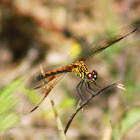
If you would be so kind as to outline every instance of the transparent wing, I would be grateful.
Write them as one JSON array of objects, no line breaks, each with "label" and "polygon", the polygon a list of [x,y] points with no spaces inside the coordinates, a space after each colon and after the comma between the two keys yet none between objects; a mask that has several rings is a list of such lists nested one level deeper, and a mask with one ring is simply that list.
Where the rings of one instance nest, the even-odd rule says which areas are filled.
[{"label": "transparent wing", "polygon": [[139,26],[137,25],[130,25],[125,27],[124,27],[117,30],[111,33],[110,33],[107,35],[102,36],[98,38],[95,42],[88,44],[84,46],[83,47],[84,51],[83,51],[73,60],[72,60],[73,62],[77,60],[82,60],[84,61],[90,57],[93,56],[107,48],[113,44],[117,42],[126,37],[137,30]]},{"label": "transparent wing", "polygon": [[[59,81],[64,75],[65,74],[56,74],[55,77],[50,80],[49,81],[45,86],[43,86],[40,88],[33,90],[27,90],[28,94],[26,95],[26,99],[24,105],[22,113],[23,114],[25,115],[30,113],[34,111],[34,110],[38,108],[38,107],[50,92],[53,88]],[[44,79],[48,80],[47,79],[50,77],[48,77]],[[45,81],[45,80],[41,80],[44,81]]]},{"label": "transparent wing", "polygon": [[[57,77],[60,72],[61,71],[57,71],[59,72],[53,75],[49,74],[51,75],[47,75],[49,76],[44,79],[46,80],[42,79],[41,80],[37,78],[39,75],[43,75],[42,74],[40,70],[39,71],[30,77],[27,81],[25,87],[26,89],[33,90],[40,88],[47,84],[52,80]],[[43,69],[44,72],[46,72],[57,69],[58,68],[60,68],[60,65],[51,65],[51,66],[44,68]],[[66,73],[66,72],[67,71],[63,72]]]}]

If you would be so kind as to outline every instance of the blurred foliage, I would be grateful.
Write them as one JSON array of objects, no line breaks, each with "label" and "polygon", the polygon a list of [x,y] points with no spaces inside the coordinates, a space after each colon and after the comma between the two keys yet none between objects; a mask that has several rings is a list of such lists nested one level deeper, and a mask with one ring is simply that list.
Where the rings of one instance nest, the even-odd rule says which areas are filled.
[{"label": "blurred foliage", "polygon": [[14,112],[10,112],[10,113],[5,114],[7,113],[3,114],[5,113],[3,113],[0,118],[0,123],[1,123],[0,127],[0,131],[7,131],[7,130],[17,126],[19,122],[20,117],[19,116],[18,114]]},{"label": "blurred foliage", "polygon": [[135,128],[135,126],[140,120],[140,108],[139,107],[131,109],[123,115],[121,119],[113,128],[113,136],[114,140],[117,140],[115,139],[119,140],[124,139],[126,136],[127,138],[127,132],[128,134],[130,129],[131,130],[134,126]]},{"label": "blurred foliage", "polygon": [[8,129],[13,127],[17,125],[20,119],[20,117],[14,108],[16,107],[18,101],[15,96],[17,95],[15,94],[17,90],[17,89],[21,84],[21,80],[20,78],[16,80],[15,80],[6,86],[1,89],[0,92],[0,125],[1,123],[0,127],[0,131],[8,130]]}]

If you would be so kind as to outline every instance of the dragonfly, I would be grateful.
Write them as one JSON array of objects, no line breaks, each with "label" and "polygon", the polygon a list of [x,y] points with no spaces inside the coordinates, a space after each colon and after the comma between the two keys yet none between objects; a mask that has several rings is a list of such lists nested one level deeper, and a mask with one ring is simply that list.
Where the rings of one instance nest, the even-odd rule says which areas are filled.
[{"label": "dragonfly", "polygon": [[99,53],[105,49],[111,46],[115,43],[121,40],[134,32],[138,29],[138,26],[134,25],[130,25],[121,28],[113,32],[108,36],[105,36],[101,37],[96,41],[90,44],[89,45],[84,52],[80,53],[78,56],[72,63],[62,67],[58,68],[49,67],[45,68],[43,73],[40,71],[31,76],[27,81],[25,87],[28,91],[28,93],[26,96],[26,98],[23,109],[22,114],[28,114],[32,112],[37,109],[51,91],[60,80],[61,80],[65,73],[71,72],[75,74],[77,76],[81,78],[81,80],[78,84],[77,87],[77,91],[79,95],[82,102],[86,101],[85,100],[82,88],[85,83],[85,88],[88,93],[93,94],[94,94],[95,90],[91,87],[90,83],[92,83],[99,87],[95,82],[98,76],[98,74],[96,70],[91,70],[93,71],[89,72],[88,69],[85,64],[85,61],[91,57],[92,57]]}]

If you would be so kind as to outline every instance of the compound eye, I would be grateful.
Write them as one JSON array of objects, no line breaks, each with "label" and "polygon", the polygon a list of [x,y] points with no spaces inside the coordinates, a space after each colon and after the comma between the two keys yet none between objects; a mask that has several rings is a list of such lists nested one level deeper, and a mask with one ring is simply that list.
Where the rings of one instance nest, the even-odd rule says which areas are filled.
[{"label": "compound eye", "polygon": [[93,70],[92,73],[92,79],[93,77],[96,81],[98,75],[97,71]]},{"label": "compound eye", "polygon": [[87,75],[87,79],[92,79],[93,77],[92,73],[88,73]]}]

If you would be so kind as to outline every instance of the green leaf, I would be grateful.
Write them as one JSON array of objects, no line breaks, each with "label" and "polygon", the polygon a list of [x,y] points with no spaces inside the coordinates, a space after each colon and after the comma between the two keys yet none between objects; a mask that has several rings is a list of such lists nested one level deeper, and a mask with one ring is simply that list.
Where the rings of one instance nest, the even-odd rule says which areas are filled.
[{"label": "green leaf", "polygon": [[18,88],[21,83],[21,79],[17,79],[15,80],[8,85],[4,87],[0,90],[0,115],[6,112],[11,109],[15,106],[17,101],[14,99],[15,90]]},{"label": "green leaf", "polygon": [[131,128],[135,126],[136,123],[140,121],[140,108],[135,108],[133,109],[132,109],[125,114],[124,115],[122,119],[121,121],[120,119],[120,123],[118,123],[115,127],[114,125],[113,132],[114,139],[118,139],[124,136]]},{"label": "green leaf", "polygon": [[4,114],[0,116],[0,131],[3,131],[11,128],[15,126],[17,125],[15,124],[17,124],[19,120],[19,115],[18,117],[17,113],[12,112],[8,114]]},{"label": "green leaf", "polygon": [[15,126],[17,123],[19,119],[19,115],[17,113],[13,113],[14,108],[16,105],[18,101],[17,97],[16,99],[16,94],[19,94],[16,92],[18,87],[20,86],[22,82],[21,78],[19,78],[15,80],[11,82],[11,83],[6,86],[5,86],[1,89],[0,90],[0,131],[3,131],[11,128]]}]

